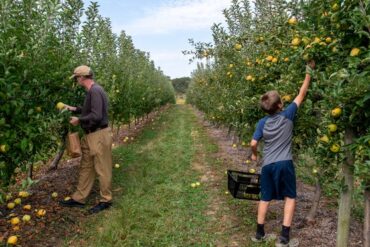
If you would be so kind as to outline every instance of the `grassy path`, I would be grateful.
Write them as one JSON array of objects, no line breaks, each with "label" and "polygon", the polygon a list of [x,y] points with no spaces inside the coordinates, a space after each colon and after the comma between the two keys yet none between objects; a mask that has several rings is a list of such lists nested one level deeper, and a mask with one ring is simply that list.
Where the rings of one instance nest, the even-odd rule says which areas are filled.
[{"label": "grassy path", "polygon": [[[136,141],[129,145],[117,147],[114,151],[115,163],[121,163],[121,168],[114,170],[114,207],[110,210],[91,217],[81,226],[81,234],[77,234],[74,238],[66,240],[66,245],[81,246],[250,246],[246,238],[245,226],[239,226],[231,209],[241,202],[228,202],[232,198],[225,196],[226,184],[226,178],[222,181],[215,179],[216,173],[209,169],[212,162],[212,169],[224,175],[222,164],[216,162],[212,157],[212,153],[217,152],[217,146],[209,140],[193,111],[188,106],[178,105],[172,107],[146,128]],[[193,188],[190,184],[200,182],[200,186]],[[242,238],[243,244],[239,245]]]}]

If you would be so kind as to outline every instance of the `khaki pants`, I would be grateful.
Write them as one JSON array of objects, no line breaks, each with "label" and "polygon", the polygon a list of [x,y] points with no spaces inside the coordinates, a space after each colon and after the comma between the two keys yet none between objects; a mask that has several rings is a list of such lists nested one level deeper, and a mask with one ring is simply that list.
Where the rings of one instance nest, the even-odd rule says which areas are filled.
[{"label": "khaki pants", "polygon": [[100,187],[101,202],[110,202],[112,199],[111,183],[112,177],[112,133],[110,128],[106,128],[86,135],[81,140],[81,146],[82,156],[80,164],[79,178],[76,191],[72,196],[73,199],[81,203],[85,203],[88,196],[93,186],[96,174],[98,176]]}]

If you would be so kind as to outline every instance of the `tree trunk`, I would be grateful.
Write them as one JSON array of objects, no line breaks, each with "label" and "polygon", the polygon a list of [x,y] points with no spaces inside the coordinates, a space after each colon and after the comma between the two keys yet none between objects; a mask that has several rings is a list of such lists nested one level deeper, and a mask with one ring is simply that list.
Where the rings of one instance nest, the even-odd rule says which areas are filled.
[{"label": "tree trunk", "polygon": [[370,191],[368,186],[366,190],[365,188],[364,197],[365,202],[364,215],[364,233],[363,231],[364,239],[364,247],[370,247]]},{"label": "tree trunk", "polygon": [[[337,236],[337,242],[336,247],[348,247],[349,233],[352,201],[353,187],[353,169],[354,159],[351,152],[347,147],[346,154],[346,160],[343,164],[342,169],[345,181],[344,189],[343,187],[340,197],[339,208],[338,213]],[[345,144],[348,145],[353,143],[353,137],[354,135],[352,129],[345,129]]]},{"label": "tree trunk", "polygon": [[318,209],[321,196],[321,186],[318,178],[316,178],[316,187],[314,196],[311,208],[310,210],[305,218],[305,222],[306,224],[310,224],[314,223],[315,219],[315,215],[316,215]]},{"label": "tree trunk", "polygon": [[113,133],[114,129],[114,117],[111,122],[111,130]]},{"label": "tree trunk", "polygon": [[116,140],[120,139],[119,138],[119,135],[120,125],[117,126],[116,135]]},{"label": "tree trunk", "polygon": [[29,167],[28,174],[28,176],[31,180],[33,176],[33,163],[31,163]]},{"label": "tree trunk", "polygon": [[58,165],[60,161],[63,156],[65,150],[65,146],[63,146],[58,152],[57,154],[50,165],[48,170],[50,171],[55,170],[58,168]]}]

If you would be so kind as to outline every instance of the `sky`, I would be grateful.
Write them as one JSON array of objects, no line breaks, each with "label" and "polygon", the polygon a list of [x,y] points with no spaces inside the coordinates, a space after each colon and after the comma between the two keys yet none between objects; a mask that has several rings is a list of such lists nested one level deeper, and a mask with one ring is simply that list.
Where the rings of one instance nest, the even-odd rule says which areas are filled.
[{"label": "sky", "polygon": [[[189,57],[182,54],[182,50],[191,50],[192,48],[187,40],[191,38],[195,41],[208,42],[212,42],[211,26],[215,23],[224,23],[223,9],[228,8],[231,4],[231,0],[95,0],[100,5],[99,12],[103,17],[107,17],[111,20],[113,32],[118,34],[123,30],[132,37],[134,44],[136,48],[149,53],[156,66],[161,68],[165,75],[169,76],[173,79],[179,77],[190,76],[192,71],[196,68],[196,62],[189,64]],[[85,9],[90,2],[89,0],[84,0]]]}]

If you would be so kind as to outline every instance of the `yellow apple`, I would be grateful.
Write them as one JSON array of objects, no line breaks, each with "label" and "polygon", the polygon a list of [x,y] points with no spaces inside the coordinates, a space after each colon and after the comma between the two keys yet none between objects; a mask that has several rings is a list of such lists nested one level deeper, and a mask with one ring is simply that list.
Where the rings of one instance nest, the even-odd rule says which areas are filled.
[{"label": "yellow apple", "polygon": [[292,25],[296,25],[297,24],[297,20],[296,17],[291,17],[288,21],[289,24]]},{"label": "yellow apple", "polygon": [[298,37],[294,38],[291,42],[292,45],[295,46],[299,46],[301,42],[300,38],[296,38]]},{"label": "yellow apple", "polygon": [[341,108],[338,107],[334,108],[331,112],[331,116],[335,118],[339,117],[340,116],[342,112]]},{"label": "yellow apple", "polygon": [[62,110],[64,107],[65,106],[64,103],[60,102],[59,101],[56,105],[56,107],[58,110]]},{"label": "yellow apple", "polygon": [[20,191],[19,193],[19,197],[25,198],[29,196],[29,193],[26,191]]},{"label": "yellow apple", "polygon": [[23,221],[25,222],[29,222],[31,218],[31,216],[29,215],[24,215],[22,218]]},{"label": "yellow apple", "polygon": [[350,55],[351,57],[355,57],[359,55],[360,51],[360,49],[358,48],[352,48],[351,53],[350,51]]},{"label": "yellow apple", "polygon": [[325,143],[329,143],[329,139],[327,135],[325,135],[321,137],[320,140],[321,141]]},{"label": "yellow apple", "polygon": [[16,245],[18,240],[17,236],[13,235],[14,236],[10,236],[7,241],[7,244],[12,245]]},{"label": "yellow apple", "polygon": [[20,198],[16,198],[14,201],[15,204],[17,205],[21,204],[21,199]]},{"label": "yellow apple", "polygon": [[20,219],[17,217],[15,217],[10,220],[10,221],[12,225],[16,225],[20,223]]},{"label": "yellow apple", "polygon": [[340,151],[340,145],[338,144],[333,144],[330,148],[330,150],[334,153],[336,153]]},{"label": "yellow apple", "polygon": [[335,124],[330,124],[329,123],[328,128],[330,132],[335,132],[337,129],[337,125]]},{"label": "yellow apple", "polygon": [[44,209],[40,209],[36,211],[38,212],[36,213],[38,217],[42,217],[45,216],[46,212],[46,210]]}]

